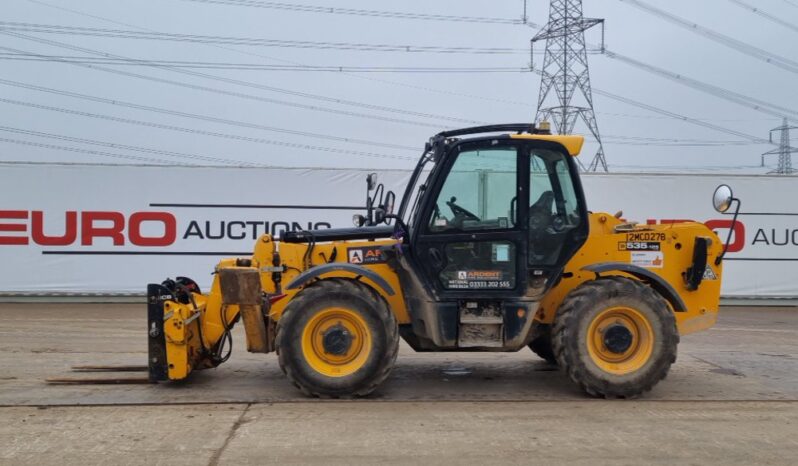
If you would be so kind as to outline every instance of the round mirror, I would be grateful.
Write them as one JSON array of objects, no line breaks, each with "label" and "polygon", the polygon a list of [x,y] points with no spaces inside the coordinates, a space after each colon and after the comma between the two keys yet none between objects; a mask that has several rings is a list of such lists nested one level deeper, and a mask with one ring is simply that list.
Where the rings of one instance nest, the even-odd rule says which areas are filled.
[{"label": "round mirror", "polygon": [[730,207],[733,199],[733,194],[731,188],[727,185],[724,184],[717,187],[714,193],[713,198],[713,205],[716,211],[723,213],[727,211]]}]

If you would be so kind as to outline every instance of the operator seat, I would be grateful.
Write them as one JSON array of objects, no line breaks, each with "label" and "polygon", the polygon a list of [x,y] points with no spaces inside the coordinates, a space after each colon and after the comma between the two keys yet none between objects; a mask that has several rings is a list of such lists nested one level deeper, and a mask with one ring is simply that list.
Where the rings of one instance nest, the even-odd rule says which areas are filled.
[{"label": "operator seat", "polygon": [[538,200],[530,206],[528,219],[529,223],[529,227],[531,231],[539,231],[551,225],[552,217],[552,211],[555,198],[553,192],[549,190],[542,193]]}]

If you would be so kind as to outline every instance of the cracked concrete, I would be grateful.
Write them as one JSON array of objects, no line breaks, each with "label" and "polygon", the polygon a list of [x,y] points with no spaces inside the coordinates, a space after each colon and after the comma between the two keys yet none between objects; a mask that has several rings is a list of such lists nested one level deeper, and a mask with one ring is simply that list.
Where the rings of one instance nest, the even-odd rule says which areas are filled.
[{"label": "cracked concrete", "polygon": [[[322,401],[304,398],[281,374],[274,355],[247,354],[238,344],[231,360],[219,368],[194,374],[188,382],[153,385],[92,386],[48,386],[42,382],[47,377],[70,376],[69,367],[83,364],[142,365],[147,355],[143,307],[132,305],[0,305],[0,433],[0,465],[187,464],[227,465],[276,463],[299,464],[528,464],[532,462],[591,464],[691,463],[696,464],[794,464],[798,449],[798,313],[794,309],[724,308],[716,329],[682,338],[678,360],[667,379],[638,401],[605,401],[586,398],[561,374],[527,351],[511,354],[416,354],[403,345],[394,374],[371,399],[350,401]],[[236,328],[235,340],[244,341],[240,328]]]}]

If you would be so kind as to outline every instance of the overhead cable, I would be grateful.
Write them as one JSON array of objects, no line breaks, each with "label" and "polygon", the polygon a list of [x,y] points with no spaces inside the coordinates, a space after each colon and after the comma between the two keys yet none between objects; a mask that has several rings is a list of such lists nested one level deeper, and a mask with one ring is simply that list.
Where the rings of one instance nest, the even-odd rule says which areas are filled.
[{"label": "overhead cable", "polygon": [[183,0],[198,3],[215,4],[233,6],[258,8],[339,15],[347,15],[401,19],[474,23],[497,24],[524,24],[523,19],[502,18],[494,17],[483,17],[431,14],[375,10],[345,8],[287,3],[251,0]]},{"label": "overhead cable", "polygon": [[191,164],[176,164],[172,161],[168,160],[127,155],[72,147],[56,145],[6,138],[0,138],[0,142],[15,144],[48,149],[53,150],[65,151],[106,157],[133,160],[159,164],[164,165],[181,165],[183,166]]},{"label": "overhead cable", "polygon": [[[4,126],[0,126],[0,131],[9,132],[31,136],[55,139],[77,143],[100,146],[113,149],[118,149],[162,155],[170,157],[190,159],[236,166],[252,166],[267,167],[270,165],[233,160],[225,158],[204,156],[200,155],[154,149],[138,146],[127,145],[74,137],[44,132],[23,129]],[[161,159],[145,159],[148,160],[163,160]]]},{"label": "overhead cable", "polygon": [[258,71],[290,71],[313,72],[351,72],[402,73],[527,73],[532,71],[525,67],[400,67],[366,66],[312,65],[283,65],[244,63],[161,60],[129,58],[93,57],[55,55],[7,53],[0,53],[0,59],[6,60],[29,61],[55,61],[67,63],[139,66],[199,69],[243,70]]},{"label": "overhead cable", "polygon": [[297,130],[273,127],[254,123],[221,118],[138,104],[115,99],[111,99],[40,86],[0,78],[0,84],[80,99],[94,102],[169,115],[195,119],[203,121],[228,125],[238,127],[316,138],[339,142],[366,145],[373,147],[382,147],[400,150],[417,152],[417,147],[393,144],[383,142],[336,136]]},{"label": "overhead cable", "polygon": [[662,10],[640,0],[618,0],[634,6],[648,13],[668,21],[690,31],[703,36],[720,44],[757,59],[773,65],[790,72],[798,74],[798,62],[777,54],[769,52],[741,41],[715,31],[688,20]]},{"label": "overhead cable", "polygon": [[[245,87],[315,100],[389,113],[395,113],[408,116],[471,124],[482,124],[483,122],[456,117],[436,114],[355,101],[271,86],[253,82],[219,76],[186,69],[152,66],[155,68],[172,72],[235,85]],[[124,59],[125,57],[56,41],[0,30],[1,33],[31,41],[97,56]],[[346,111],[306,105],[273,99],[268,99],[269,103],[292,106],[310,110],[323,111],[344,114],[348,116],[359,116],[393,122],[438,127],[440,125],[403,120],[398,120],[387,117],[364,114],[346,113]],[[117,70],[82,64],[75,65],[143,79],[153,80],[157,78]],[[4,47],[0,47],[2,49],[17,52],[32,53]],[[236,93],[237,98],[251,95]],[[185,83],[169,81],[170,84],[181,85]],[[260,97],[251,97],[260,100],[265,99]]]},{"label": "overhead cable", "polygon": [[442,46],[399,44],[379,44],[307,41],[293,40],[240,37],[169,33],[81,27],[0,21],[0,29],[12,31],[114,38],[167,41],[207,44],[217,44],[268,47],[312,49],[360,51],[451,54],[483,54],[487,55],[506,54],[519,54],[528,55],[530,51],[526,48],[486,47]]},{"label": "overhead cable", "polygon": [[[730,2],[753,13],[770,21],[792,30],[798,33],[798,26],[794,24],[784,20],[773,14],[764,11],[760,8],[739,0],[727,0]],[[797,6],[794,3],[793,6]]]},{"label": "overhead cable", "polygon": [[[349,116],[419,126],[439,128],[443,127],[437,124],[373,114],[369,114],[313,105],[303,104],[251,94],[231,91],[203,86],[120,70],[103,67],[91,64],[63,62],[77,66],[140,79],[196,90],[245,99],[309,110]],[[209,75],[195,71],[152,65],[155,69],[161,69],[194,76],[204,77],[222,82],[226,82],[256,88],[269,88],[255,83],[251,83],[234,79]],[[0,33],[9,34],[37,42],[99,55],[104,53],[49,40],[32,37],[21,34],[0,31]],[[14,52],[31,53],[32,52],[6,47],[0,47],[0,49]],[[406,115],[414,113],[407,110]],[[326,98],[334,101],[338,99]],[[364,107],[369,104],[360,104]],[[400,111],[396,109],[396,114]],[[453,119],[452,117],[443,117]]]},{"label": "overhead cable", "polygon": [[652,73],[700,91],[747,107],[757,111],[782,118],[791,115],[798,118],[798,111],[783,106],[740,94],[730,90],[696,80],[687,76],[645,63],[627,56],[622,55],[606,49],[605,53],[607,57],[637,68],[647,72]]},{"label": "overhead cable", "polygon": [[4,103],[43,110],[116,122],[184,133],[215,137],[246,142],[272,145],[289,148],[334,153],[367,157],[407,160],[416,160],[412,157],[392,155],[352,150],[273,140],[190,128],[132,119],[93,113],[70,109],[39,104],[11,99],[0,98],[0,103]]}]

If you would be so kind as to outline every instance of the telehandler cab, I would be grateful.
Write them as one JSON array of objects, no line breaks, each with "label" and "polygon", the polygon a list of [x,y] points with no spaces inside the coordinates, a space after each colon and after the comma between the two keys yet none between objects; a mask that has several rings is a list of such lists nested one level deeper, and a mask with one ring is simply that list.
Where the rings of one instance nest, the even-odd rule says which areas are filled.
[{"label": "telehandler cab", "polygon": [[[625,222],[617,215],[588,211],[574,158],[581,151],[583,137],[555,135],[529,124],[506,124],[442,132],[431,139],[411,177],[396,214],[393,208],[396,196],[368,177],[367,215],[353,218],[357,227],[283,233],[279,241],[266,234],[258,239],[252,257],[221,260],[209,293],[203,295],[195,282],[183,277],[148,286],[149,380],[181,380],[195,370],[213,368],[230,358],[232,326],[243,319],[248,351],[261,353],[276,352],[283,372],[304,394],[325,397],[367,396],[389,376],[396,359],[400,337],[416,351],[519,351],[527,346],[551,363],[557,365],[577,384],[593,396],[630,397],[644,393],[665,377],[676,356],[680,335],[712,327],[718,312],[724,245],[704,224],[639,225]],[[716,209],[726,212],[735,200],[725,184],[715,192]]]}]

